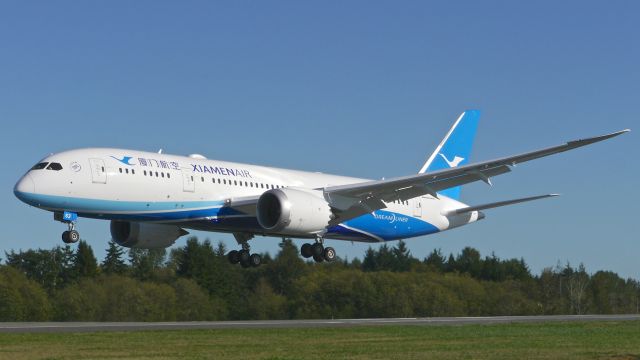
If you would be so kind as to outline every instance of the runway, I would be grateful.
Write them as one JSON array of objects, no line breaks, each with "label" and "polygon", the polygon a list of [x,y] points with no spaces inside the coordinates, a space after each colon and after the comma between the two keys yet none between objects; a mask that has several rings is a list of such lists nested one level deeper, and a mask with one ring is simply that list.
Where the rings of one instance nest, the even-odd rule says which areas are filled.
[{"label": "runway", "polygon": [[276,328],[346,327],[361,326],[386,326],[390,325],[403,326],[450,326],[472,324],[525,323],[548,322],[625,321],[640,321],[640,315],[559,315],[555,316],[507,316],[485,317],[447,317],[425,318],[396,318],[362,319],[301,320],[234,321],[192,322],[50,322],[0,323],[0,333],[67,332],[129,331],[156,330],[218,329]]}]

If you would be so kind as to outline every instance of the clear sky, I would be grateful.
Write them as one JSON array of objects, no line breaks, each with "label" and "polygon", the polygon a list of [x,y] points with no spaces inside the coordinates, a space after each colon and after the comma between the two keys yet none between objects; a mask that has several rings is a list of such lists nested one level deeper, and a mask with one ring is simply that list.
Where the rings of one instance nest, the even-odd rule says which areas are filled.
[{"label": "clear sky", "polygon": [[[0,250],[45,247],[58,246],[64,225],[53,221],[53,214],[23,205],[11,192],[16,181],[32,165],[49,153],[77,147],[108,146],[181,154],[200,153],[211,158],[372,178],[401,176],[416,173],[461,111],[472,107],[483,111],[471,161],[485,160],[557,144],[569,140],[629,128],[637,130],[613,140],[517,166],[512,173],[494,178],[492,188],[482,183],[463,187],[463,200],[471,205],[557,191],[562,197],[488,211],[484,221],[452,231],[406,241],[413,255],[422,258],[434,248],[456,253],[468,245],[503,258],[523,257],[535,273],[558,262],[584,263],[588,271],[606,269],[640,280],[638,221],[639,190],[638,113],[640,94],[640,32],[637,22],[640,6],[636,1],[597,2],[423,1],[182,1],[151,1],[7,1],[0,4],[0,148],[4,164],[0,179],[1,224]],[[102,259],[109,236],[108,222],[84,219],[78,224],[81,233]],[[368,245],[329,240],[341,256],[362,257]],[[278,238],[252,239],[253,250],[277,252]],[[236,245],[229,235],[195,232],[199,237]]]}]

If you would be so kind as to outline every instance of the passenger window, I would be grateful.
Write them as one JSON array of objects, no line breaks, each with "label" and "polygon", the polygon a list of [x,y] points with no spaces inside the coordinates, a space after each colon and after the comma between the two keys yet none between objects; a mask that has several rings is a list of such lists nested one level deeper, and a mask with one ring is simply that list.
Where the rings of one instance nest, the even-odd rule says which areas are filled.
[{"label": "passenger window", "polygon": [[61,164],[57,163],[50,163],[48,167],[47,166],[47,170],[53,170],[57,171],[62,170],[62,168]]},{"label": "passenger window", "polygon": [[144,169],[143,173],[146,177],[147,174],[146,169],[145,171]]},{"label": "passenger window", "polygon": [[156,178],[157,177],[159,177],[159,175],[157,171],[155,173]]},{"label": "passenger window", "polygon": [[223,179],[223,184],[226,185],[226,179]]},{"label": "passenger window", "polygon": [[129,172],[129,170],[127,169],[125,169],[125,173],[128,174]]},{"label": "passenger window", "polygon": [[101,166],[101,170],[104,174],[105,170],[104,165],[102,168]]},{"label": "passenger window", "polygon": [[234,180],[234,185],[238,186],[237,185],[237,181],[235,180]]},{"label": "passenger window", "polygon": [[170,178],[170,173],[167,173],[167,178]]},{"label": "passenger window", "polygon": [[161,175],[162,178],[164,178],[164,172],[162,172]]},{"label": "passenger window", "polygon": [[122,173],[122,168],[119,168],[119,172]]},{"label": "passenger window", "polygon": [[135,170],[133,168],[131,171],[132,174],[135,174]]},{"label": "passenger window", "polygon": [[43,162],[35,165],[30,169],[33,170],[38,170],[46,168],[46,167],[48,163],[47,162]]},{"label": "passenger window", "polygon": [[204,182],[204,177],[201,177],[201,182]]}]

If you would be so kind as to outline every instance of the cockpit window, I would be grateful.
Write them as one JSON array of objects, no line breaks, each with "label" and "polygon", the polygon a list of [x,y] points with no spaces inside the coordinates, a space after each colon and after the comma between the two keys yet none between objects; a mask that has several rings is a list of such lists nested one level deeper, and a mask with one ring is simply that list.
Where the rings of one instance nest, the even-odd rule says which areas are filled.
[{"label": "cockpit window", "polygon": [[49,170],[53,170],[57,171],[62,170],[62,164],[53,162],[49,164],[49,166],[45,169]]},{"label": "cockpit window", "polygon": [[44,169],[47,165],[49,163],[45,162],[42,162],[35,165],[30,169],[33,170],[37,170]]}]

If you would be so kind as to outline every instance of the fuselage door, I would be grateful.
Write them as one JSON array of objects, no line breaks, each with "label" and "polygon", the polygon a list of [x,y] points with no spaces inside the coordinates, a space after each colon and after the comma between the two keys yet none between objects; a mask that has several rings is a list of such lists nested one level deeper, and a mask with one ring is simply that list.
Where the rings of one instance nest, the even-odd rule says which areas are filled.
[{"label": "fuselage door", "polygon": [[182,172],[183,182],[183,191],[188,192],[194,192],[195,190],[195,184],[193,174],[189,172],[183,170]]},{"label": "fuselage door", "polygon": [[422,205],[421,200],[420,198],[416,198],[413,200],[414,204],[414,208],[413,215],[416,217],[421,217],[422,215]]},{"label": "fuselage door", "polygon": [[91,170],[92,182],[97,183],[106,184],[107,180],[107,176],[104,162],[102,159],[92,158],[89,159]]}]

